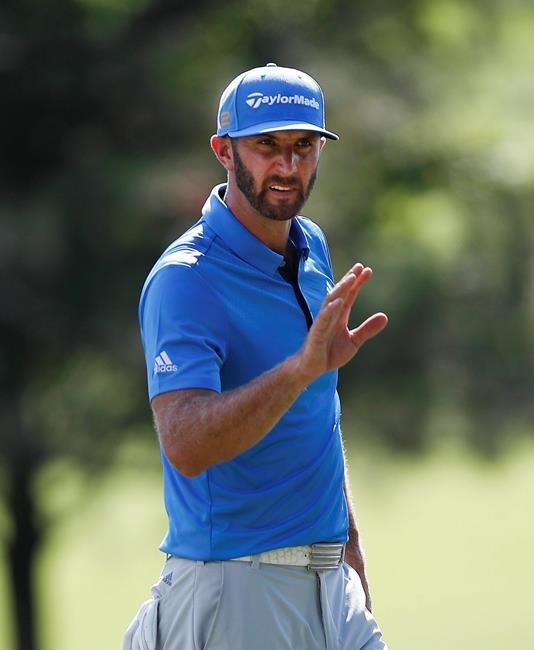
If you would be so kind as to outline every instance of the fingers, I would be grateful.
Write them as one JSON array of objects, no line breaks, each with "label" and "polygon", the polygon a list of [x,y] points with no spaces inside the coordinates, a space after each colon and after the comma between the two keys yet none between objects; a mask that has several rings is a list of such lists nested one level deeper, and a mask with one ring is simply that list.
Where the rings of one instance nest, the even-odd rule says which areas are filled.
[{"label": "fingers", "polygon": [[[326,336],[333,333],[339,324],[346,329],[350,312],[362,286],[371,278],[373,273],[372,269],[358,262],[351,267],[329,293],[325,299],[320,314],[328,307],[323,317],[321,328]],[[361,347],[364,343],[378,334],[386,327],[389,318],[383,313],[377,313],[367,319],[358,327],[348,332],[352,344],[357,348]]]},{"label": "fingers", "polygon": [[324,301],[323,306],[331,301],[340,298],[343,300],[343,307],[339,314],[340,319],[339,321],[345,328],[348,324],[349,318],[351,310],[362,286],[366,282],[372,277],[372,269],[369,267],[365,267],[360,263],[356,263],[343,277],[328,294]]},{"label": "fingers", "polygon": [[344,297],[345,314],[347,318],[363,284],[369,280],[372,276],[372,269],[368,267],[363,267],[352,284],[348,289]]},{"label": "fingers", "polygon": [[363,264],[359,262],[357,262],[347,271],[343,277],[351,273],[357,276],[361,273],[364,268],[365,268]]},{"label": "fingers", "polygon": [[329,302],[322,307],[312,327],[317,336],[318,336],[322,339],[328,339],[336,328],[341,310],[343,306],[343,299],[339,297]]},{"label": "fingers", "polygon": [[325,304],[340,297],[346,302],[352,304],[360,288],[372,275],[372,269],[368,267],[364,267],[361,263],[357,263],[350,268],[336,285],[332,289],[325,298]]},{"label": "fingers", "polygon": [[357,262],[333,288],[326,297],[314,321],[300,353],[300,361],[303,372],[313,378],[330,369],[337,368],[346,364],[366,341],[375,336],[385,327],[388,321],[387,316],[381,313],[374,314],[358,327],[352,330],[348,330],[348,319],[355,299],[364,283],[372,276],[372,270]]},{"label": "fingers", "polygon": [[359,326],[349,332],[349,335],[353,344],[356,348],[360,348],[364,343],[378,334],[385,328],[388,322],[387,316],[383,313],[376,313],[367,319]]},{"label": "fingers", "polygon": [[354,289],[356,294],[357,294],[360,287],[372,277],[373,272],[371,268],[366,266],[364,267],[361,263],[357,263],[349,270],[348,275],[351,274],[355,276],[356,280]]}]

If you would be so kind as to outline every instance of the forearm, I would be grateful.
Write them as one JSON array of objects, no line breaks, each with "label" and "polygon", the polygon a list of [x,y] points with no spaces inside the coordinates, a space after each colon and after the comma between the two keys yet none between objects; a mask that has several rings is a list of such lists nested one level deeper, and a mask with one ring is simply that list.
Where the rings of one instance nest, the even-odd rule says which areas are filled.
[{"label": "forearm", "polygon": [[190,390],[176,391],[158,396],[153,402],[156,426],[165,452],[171,463],[185,475],[194,476],[214,464],[230,460],[259,441],[270,431],[299,395],[309,382],[299,371],[297,357],[290,357],[280,364],[239,388],[219,394],[211,391]]},{"label": "forearm", "polygon": [[344,490],[348,509],[349,525],[349,537],[346,548],[345,556],[345,560],[358,574],[361,580],[364,591],[366,595],[366,603],[367,607],[371,612],[371,600],[369,587],[365,571],[365,558],[360,540],[360,536],[356,520],[356,517],[351,495],[347,472],[345,473]]}]

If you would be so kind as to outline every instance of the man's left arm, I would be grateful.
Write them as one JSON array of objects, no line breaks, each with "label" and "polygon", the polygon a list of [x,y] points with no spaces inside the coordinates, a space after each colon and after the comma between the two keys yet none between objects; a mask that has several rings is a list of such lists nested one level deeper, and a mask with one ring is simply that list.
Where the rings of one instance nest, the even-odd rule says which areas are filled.
[{"label": "man's left arm", "polygon": [[371,600],[369,588],[365,572],[365,559],[360,542],[360,538],[356,520],[355,511],[352,500],[349,483],[347,469],[345,469],[344,488],[345,496],[347,504],[349,520],[349,538],[346,546],[345,555],[345,561],[359,574],[366,597],[366,605],[368,610],[371,611]]}]

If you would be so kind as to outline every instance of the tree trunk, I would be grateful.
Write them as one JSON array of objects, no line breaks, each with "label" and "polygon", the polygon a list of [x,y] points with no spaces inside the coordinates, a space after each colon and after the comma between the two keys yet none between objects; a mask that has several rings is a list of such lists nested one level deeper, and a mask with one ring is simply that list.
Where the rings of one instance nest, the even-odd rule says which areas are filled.
[{"label": "tree trunk", "polygon": [[12,517],[13,531],[8,544],[8,557],[14,615],[14,633],[18,650],[37,650],[35,619],[35,594],[33,577],[36,551],[41,537],[35,519],[35,506],[32,492],[33,482],[38,466],[30,451],[16,455],[8,466],[8,511]]}]

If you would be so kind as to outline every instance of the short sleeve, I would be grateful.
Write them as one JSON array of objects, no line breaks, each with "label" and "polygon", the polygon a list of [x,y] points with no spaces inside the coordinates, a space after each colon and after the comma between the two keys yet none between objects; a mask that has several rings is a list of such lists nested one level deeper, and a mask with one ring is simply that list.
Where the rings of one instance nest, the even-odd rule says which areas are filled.
[{"label": "short sleeve", "polygon": [[148,389],[150,400],[162,393],[180,389],[202,388],[221,392],[220,369],[224,361],[226,344],[226,322],[223,306],[213,290],[193,267],[179,264],[168,264],[154,273],[143,289],[139,311],[142,339],[147,367]]}]

